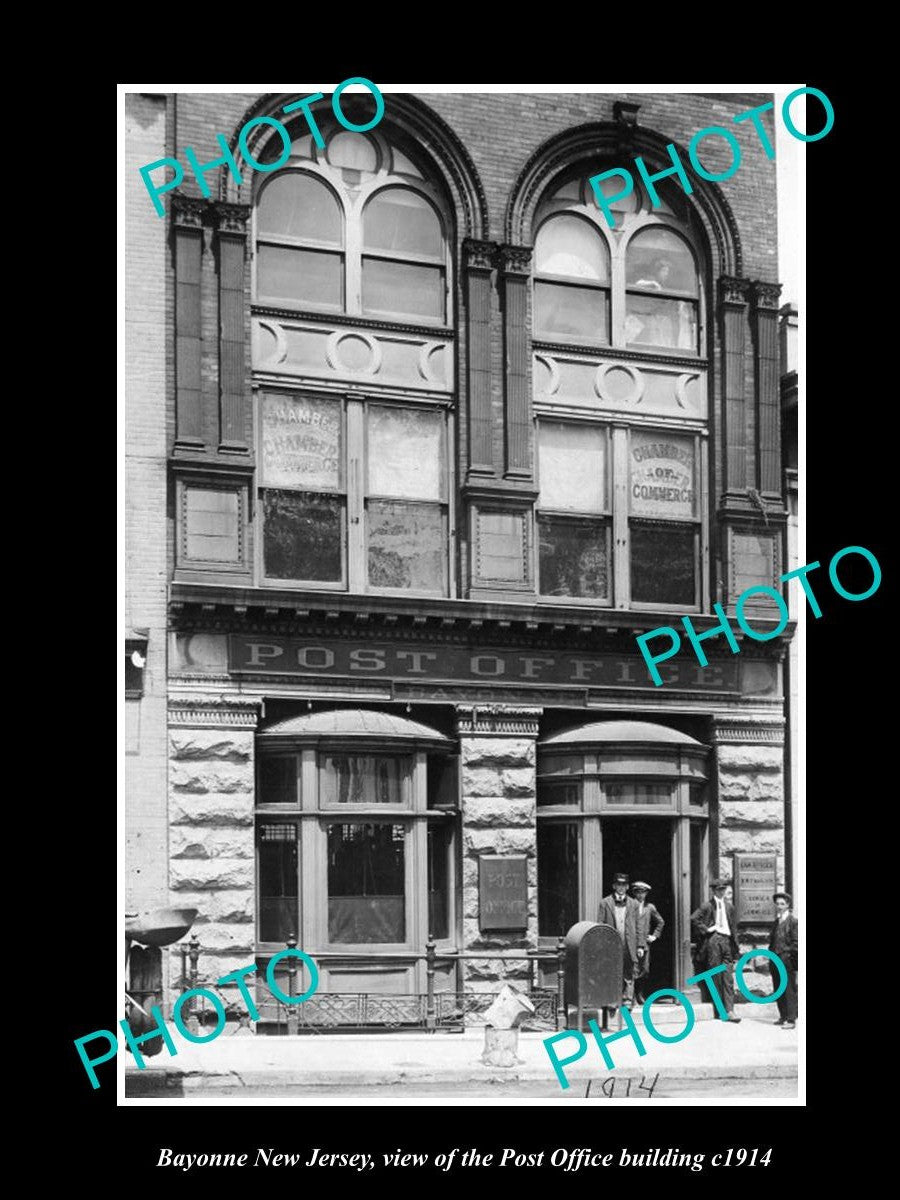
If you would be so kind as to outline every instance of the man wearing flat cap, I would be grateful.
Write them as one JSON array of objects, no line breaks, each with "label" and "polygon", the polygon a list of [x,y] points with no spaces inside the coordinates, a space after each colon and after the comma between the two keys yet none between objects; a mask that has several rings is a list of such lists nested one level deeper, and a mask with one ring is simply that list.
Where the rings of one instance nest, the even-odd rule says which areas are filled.
[{"label": "man wearing flat cap", "polygon": [[[792,898],[787,892],[776,892],[773,897],[776,909],[776,918],[770,933],[769,947],[783,962],[788,974],[788,982],[784,992],[776,1001],[779,1014],[777,1024],[786,1029],[795,1029],[798,1012],[798,922],[792,911]],[[780,975],[776,964],[769,959],[769,967],[774,989],[780,985]]]},{"label": "man wearing flat cap", "polygon": [[[726,969],[705,982],[707,989],[716,988],[727,1014],[723,1019],[736,1024],[742,1019],[734,1015],[734,990],[733,967],[740,954],[736,936],[736,917],[733,904],[726,900],[726,891],[730,881],[716,878],[711,885],[712,897],[699,907],[691,916],[692,937],[696,947],[695,966],[698,974],[724,963]],[[717,1016],[719,1011],[710,994],[710,1000],[714,1005],[714,1010]]]},{"label": "man wearing flat cap", "polygon": [[643,881],[636,881],[632,886],[632,892],[637,904],[637,959],[634,975],[635,1002],[641,1006],[645,1001],[649,982],[650,962],[650,947],[662,935],[665,923],[656,906],[647,899],[652,886]]},{"label": "man wearing flat cap", "polygon": [[619,872],[613,876],[613,892],[601,900],[597,920],[599,924],[609,925],[616,929],[623,943],[623,984],[622,988],[623,1002],[630,1010],[633,1006],[634,982],[634,966],[638,959],[639,942],[637,923],[637,902],[632,898],[627,896],[628,876]]}]

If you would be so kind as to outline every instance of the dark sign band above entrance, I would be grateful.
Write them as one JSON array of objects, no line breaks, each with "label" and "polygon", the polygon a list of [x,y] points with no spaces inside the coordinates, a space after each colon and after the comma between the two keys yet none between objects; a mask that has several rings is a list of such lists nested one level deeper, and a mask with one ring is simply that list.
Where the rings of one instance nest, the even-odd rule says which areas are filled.
[{"label": "dark sign band above entrance", "polygon": [[[232,673],[327,678],[367,678],[426,682],[526,684],[573,687],[650,688],[641,656],[584,651],[559,653],[435,644],[429,647],[414,643],[376,641],[360,643],[348,640],[323,638],[291,639],[264,636],[231,635],[229,639],[229,669]],[[739,664],[733,660],[703,668],[687,662],[663,665],[664,682],[679,688],[712,692],[739,692]]]}]

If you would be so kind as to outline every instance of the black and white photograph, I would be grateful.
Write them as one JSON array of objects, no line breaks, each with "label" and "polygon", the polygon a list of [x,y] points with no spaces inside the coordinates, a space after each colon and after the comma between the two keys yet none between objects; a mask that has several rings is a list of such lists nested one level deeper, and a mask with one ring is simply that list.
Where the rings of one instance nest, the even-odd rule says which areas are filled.
[{"label": "black and white photograph", "polygon": [[802,518],[805,165],[841,113],[812,85],[408,86],[353,75],[286,90],[119,85],[122,158],[120,265],[124,690],[121,708],[121,1026],[78,1047],[85,1091],[117,1088],[120,1106],[260,1104],[554,1106],[805,1104],[803,623],[840,603],[861,623],[881,573],[859,546],[806,546]]}]

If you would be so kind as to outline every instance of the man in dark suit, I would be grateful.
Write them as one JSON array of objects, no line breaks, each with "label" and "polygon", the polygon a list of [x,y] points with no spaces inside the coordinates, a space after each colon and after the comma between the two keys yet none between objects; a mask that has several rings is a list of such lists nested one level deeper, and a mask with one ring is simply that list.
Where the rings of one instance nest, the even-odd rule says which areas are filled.
[{"label": "man in dark suit", "polygon": [[639,942],[637,924],[637,901],[627,896],[627,891],[629,880],[627,875],[619,873],[613,876],[613,892],[601,900],[597,920],[599,924],[609,925],[616,929],[623,943],[623,1002],[630,1010],[633,1006],[634,980],[634,966],[638,959]]},{"label": "man in dark suit", "polygon": [[739,949],[736,936],[736,918],[734,906],[724,898],[729,881],[717,878],[711,885],[712,896],[691,915],[692,937],[696,947],[696,965],[697,974],[724,963],[726,969],[705,982],[717,1015],[719,1011],[712,999],[711,989],[716,988],[722,1000],[727,1016],[722,1019],[736,1024],[742,1019],[734,1015],[734,993],[733,966],[739,956]]},{"label": "man in dark suit", "polygon": [[[769,949],[778,955],[787,970],[788,980],[786,989],[777,1000],[779,1018],[776,1023],[787,1029],[795,1029],[798,1012],[798,921],[791,911],[792,899],[787,892],[778,892],[773,897],[776,908],[776,919],[770,932]],[[769,966],[774,988],[779,987],[780,977],[776,964],[769,959]]]},{"label": "man in dark suit", "polygon": [[650,967],[650,947],[663,933],[665,922],[653,903],[648,902],[648,894],[652,886],[642,881],[636,881],[632,888],[632,892],[637,903],[637,961],[634,976],[635,1000],[638,1005],[643,1005],[646,999]]}]

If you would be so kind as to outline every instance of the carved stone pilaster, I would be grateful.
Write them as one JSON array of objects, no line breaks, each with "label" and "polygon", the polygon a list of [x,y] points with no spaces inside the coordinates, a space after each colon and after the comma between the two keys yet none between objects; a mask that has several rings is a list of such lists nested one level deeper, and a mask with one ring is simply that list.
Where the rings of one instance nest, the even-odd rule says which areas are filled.
[{"label": "carved stone pilaster", "polygon": [[747,456],[752,454],[753,430],[745,394],[745,354],[747,323],[747,300],[751,287],[750,280],[724,274],[718,281],[723,354],[723,406],[724,410],[722,460],[724,467],[723,491],[732,502],[738,495],[746,502],[745,489],[751,476]]},{"label": "carved stone pilaster", "polygon": [[532,247],[504,244],[499,247],[499,263],[502,273],[507,276],[512,275],[530,277],[532,256]]},{"label": "carved stone pilaster", "polygon": [[752,286],[751,281],[747,279],[725,275],[719,277],[719,294],[720,302],[724,305],[737,305],[743,307],[747,302]]},{"label": "carved stone pilaster", "polygon": [[463,262],[468,271],[490,271],[494,269],[497,249],[496,243],[467,238],[463,242]]},{"label": "carved stone pilaster", "polygon": [[214,217],[219,235],[246,236],[251,209],[251,205],[220,201],[213,204]]},{"label": "carved stone pilaster", "polygon": [[777,313],[779,309],[779,300],[783,285],[776,283],[754,280],[752,284],[752,293],[754,304],[757,309],[769,310]]},{"label": "carved stone pilaster", "polygon": [[171,201],[171,211],[173,223],[178,227],[182,228],[201,229],[208,220],[212,212],[212,204],[208,200],[175,193]]},{"label": "carved stone pilaster", "polygon": [[777,283],[755,280],[752,287],[756,333],[755,345],[756,358],[757,477],[755,482],[762,496],[780,500],[782,490],[781,453],[781,415],[780,364],[778,326],[781,285]]},{"label": "carved stone pilaster", "polygon": [[463,242],[463,255],[466,271],[468,334],[468,420],[469,474],[483,477],[494,475],[494,456],[491,393],[491,340],[490,333],[492,272],[495,264],[496,248],[495,243],[466,238]]}]

